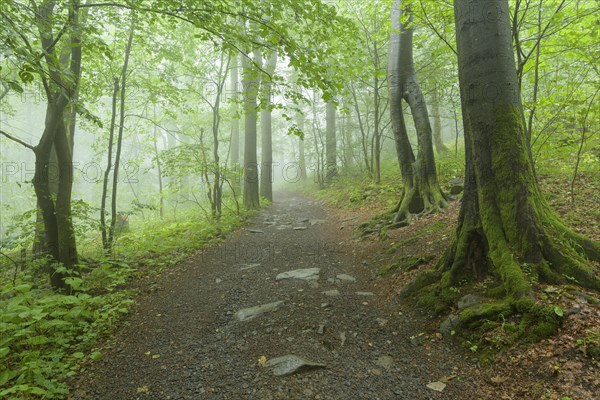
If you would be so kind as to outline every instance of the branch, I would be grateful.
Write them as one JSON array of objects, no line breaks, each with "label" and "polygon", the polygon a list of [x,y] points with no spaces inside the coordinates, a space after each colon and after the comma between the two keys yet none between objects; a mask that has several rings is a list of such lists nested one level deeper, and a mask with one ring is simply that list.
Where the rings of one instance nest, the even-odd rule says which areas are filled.
[{"label": "branch", "polygon": [[434,32],[450,49],[456,55],[458,55],[456,49],[441,35],[437,29],[433,24],[429,18],[422,1],[420,0],[421,9],[422,9],[424,16],[427,21],[427,24],[432,28]]},{"label": "branch", "polygon": [[0,129],[0,134],[1,134],[11,140],[22,145],[23,146],[35,152],[35,147],[11,135]]}]

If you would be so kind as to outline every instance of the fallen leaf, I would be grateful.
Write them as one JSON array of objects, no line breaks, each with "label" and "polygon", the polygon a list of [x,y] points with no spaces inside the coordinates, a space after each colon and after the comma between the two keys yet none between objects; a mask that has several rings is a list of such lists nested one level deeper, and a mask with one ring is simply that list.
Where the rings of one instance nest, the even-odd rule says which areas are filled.
[{"label": "fallen leaf", "polygon": [[490,378],[490,381],[494,384],[501,384],[507,381],[509,379],[506,377],[497,376]]}]

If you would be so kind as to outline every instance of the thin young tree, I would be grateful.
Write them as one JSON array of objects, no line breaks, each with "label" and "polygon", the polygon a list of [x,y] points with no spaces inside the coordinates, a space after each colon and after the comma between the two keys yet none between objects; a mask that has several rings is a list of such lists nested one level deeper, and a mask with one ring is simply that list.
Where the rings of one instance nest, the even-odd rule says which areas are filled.
[{"label": "thin young tree", "polygon": [[123,137],[125,125],[126,106],[127,81],[129,61],[133,42],[134,34],[136,27],[136,17],[135,12],[131,11],[131,21],[127,44],[125,50],[124,60],[119,81],[120,83],[120,89],[119,118],[114,165],[111,198],[111,218],[107,246],[107,251],[111,253],[114,242],[115,230],[118,220],[117,206],[119,173],[121,158]]},{"label": "thin young tree", "polygon": [[325,178],[325,182],[329,184],[337,174],[337,153],[336,120],[336,104],[331,100],[326,103],[326,128],[325,159],[326,163]]}]

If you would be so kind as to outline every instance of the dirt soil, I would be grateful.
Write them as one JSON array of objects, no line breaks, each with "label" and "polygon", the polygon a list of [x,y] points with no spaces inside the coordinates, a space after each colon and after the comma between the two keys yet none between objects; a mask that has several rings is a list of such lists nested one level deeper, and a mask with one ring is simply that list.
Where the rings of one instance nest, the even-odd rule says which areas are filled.
[{"label": "dirt soil", "polygon": [[[233,233],[219,245],[199,253],[186,263],[144,283],[136,308],[108,342],[102,344],[104,359],[86,366],[87,370],[72,385],[72,399],[328,399],[468,400],[483,399],[595,400],[600,398],[600,375],[597,361],[586,355],[587,338],[600,338],[600,306],[570,294],[567,287],[545,287],[546,300],[571,311],[557,336],[533,345],[505,347],[491,362],[480,364],[477,352],[458,340],[443,339],[438,330],[442,318],[398,300],[399,290],[421,270],[431,267],[447,247],[453,235],[460,204],[453,201],[446,212],[418,219],[409,227],[361,238],[356,228],[381,211],[380,206],[368,205],[350,210],[329,206],[300,194],[278,194],[276,203],[262,211],[245,228]],[[327,366],[323,369],[309,369],[284,377],[275,376],[268,364],[270,359],[291,354]],[[241,309],[281,301],[284,306],[248,321],[238,321],[235,315]],[[279,273],[304,268],[321,268],[318,281],[275,280]],[[416,268],[394,270],[381,277],[380,267],[392,264],[404,256],[418,256],[426,261]],[[339,274],[349,274],[355,282],[335,280]],[[323,293],[337,289],[337,297]]]},{"label": "dirt soil", "polygon": [[[476,358],[457,344],[445,341],[432,329],[431,320],[420,311],[399,305],[390,294],[389,282],[377,276],[378,265],[366,242],[357,239],[354,233],[356,218],[335,210],[328,210],[317,202],[297,194],[280,194],[275,203],[253,219],[248,226],[232,234],[218,246],[199,253],[184,264],[157,277],[137,299],[135,309],[107,343],[103,344],[103,359],[86,366],[87,370],[72,385],[71,399],[261,399],[476,399],[481,377]],[[321,369],[309,369],[287,376],[275,376],[267,361],[290,353],[327,366]],[[240,322],[235,315],[239,310],[276,301],[285,302],[280,309]],[[321,268],[317,281],[275,280],[279,273],[302,268]],[[357,281],[341,281],[335,277],[346,273]],[[340,294],[332,297],[322,292],[336,290]]]}]

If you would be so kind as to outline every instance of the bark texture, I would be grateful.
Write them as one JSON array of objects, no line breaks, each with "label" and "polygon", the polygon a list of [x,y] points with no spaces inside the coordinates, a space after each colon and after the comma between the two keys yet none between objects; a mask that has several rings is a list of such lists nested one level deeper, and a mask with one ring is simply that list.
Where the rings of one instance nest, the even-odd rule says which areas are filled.
[{"label": "bark texture", "polygon": [[273,201],[273,193],[272,189],[273,179],[273,166],[272,143],[272,123],[271,100],[273,85],[271,77],[274,74],[277,62],[277,52],[272,50],[266,59],[265,71],[271,76],[263,78],[261,98],[261,166],[260,189],[260,196],[271,202]]},{"label": "bark texture", "polygon": [[325,158],[326,160],[325,183],[331,183],[333,179],[337,174],[337,149],[336,126],[336,111],[335,104],[330,100],[326,105],[326,147],[325,151],[326,155]]},{"label": "bark texture", "polygon": [[[244,109],[245,121],[244,144],[244,169],[243,204],[246,209],[256,209],[260,208],[259,190],[259,179],[257,159],[257,101],[259,81],[258,74],[250,65],[250,63],[246,57],[242,57],[243,76],[242,81],[244,96]],[[260,51],[256,50],[254,53],[257,59],[261,57]]]},{"label": "bark texture", "polygon": [[496,284],[488,290],[489,296],[499,299],[490,305],[470,307],[460,313],[460,322],[470,328],[475,321],[514,314],[524,315],[521,324],[522,334],[530,330],[540,338],[552,334],[560,322],[554,312],[535,303],[535,289],[538,283],[563,283],[572,281],[589,288],[600,290],[600,278],[597,271],[589,264],[588,259],[600,260],[600,245],[569,230],[549,207],[537,184],[528,151],[508,16],[509,12],[507,0],[455,1],[459,74],[464,122],[466,163],[465,191],[455,240],[435,270],[422,275],[404,290],[406,296],[420,289],[420,302],[431,307],[450,306],[457,300],[456,288],[463,284],[491,277]]},{"label": "bark texture", "polygon": [[[400,0],[396,0],[393,4],[392,11],[392,32],[390,40],[390,46],[388,72],[392,126],[396,144],[397,153],[401,169],[403,185],[403,195],[398,205],[394,219],[395,227],[410,224],[413,214],[420,213],[432,213],[447,207],[447,200],[438,183],[432,140],[432,131],[427,108],[425,100],[416,76],[413,57],[413,32],[412,15],[407,9],[407,24],[401,23],[402,13]],[[417,134],[417,154],[415,158],[407,133],[402,107],[403,99],[408,104],[411,110]]]}]

